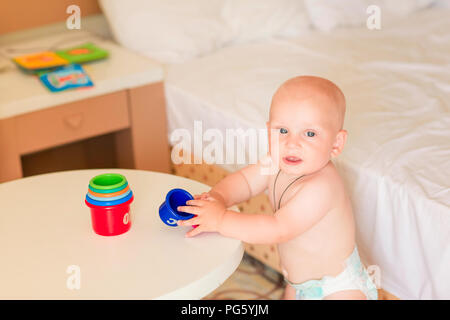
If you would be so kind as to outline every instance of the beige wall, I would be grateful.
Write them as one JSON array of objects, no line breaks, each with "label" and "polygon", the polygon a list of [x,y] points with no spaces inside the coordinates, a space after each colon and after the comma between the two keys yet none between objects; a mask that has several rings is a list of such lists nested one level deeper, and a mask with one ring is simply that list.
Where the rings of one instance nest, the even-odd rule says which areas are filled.
[{"label": "beige wall", "polygon": [[100,13],[101,11],[97,0],[41,0],[37,1],[33,0],[1,0],[2,4],[0,6],[0,34],[31,28],[58,22],[65,21],[69,15],[66,12],[66,8],[70,5],[79,5],[81,12],[81,17]]}]

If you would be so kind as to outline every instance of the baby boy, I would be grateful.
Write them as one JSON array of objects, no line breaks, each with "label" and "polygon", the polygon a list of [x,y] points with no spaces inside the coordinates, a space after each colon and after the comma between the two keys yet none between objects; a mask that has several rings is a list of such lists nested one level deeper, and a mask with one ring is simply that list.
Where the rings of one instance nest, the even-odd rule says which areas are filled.
[{"label": "baby boy", "polygon": [[[184,206],[180,206],[178,210],[198,215],[190,220],[179,221],[179,225],[200,225],[186,234],[191,237],[203,232],[215,232],[250,243],[277,244],[284,277],[287,282],[284,299],[377,299],[377,290],[360,260],[355,241],[355,224],[351,203],[341,178],[331,160],[342,152],[347,136],[343,126],[346,105],[344,95],[334,83],[322,78],[310,76],[300,76],[284,82],[273,96],[267,126],[269,134],[269,159],[278,168],[268,175],[267,164],[261,160],[227,176],[208,192],[196,196]],[[230,206],[244,201],[266,190],[275,213],[271,215],[256,214],[251,215],[228,210]]]}]

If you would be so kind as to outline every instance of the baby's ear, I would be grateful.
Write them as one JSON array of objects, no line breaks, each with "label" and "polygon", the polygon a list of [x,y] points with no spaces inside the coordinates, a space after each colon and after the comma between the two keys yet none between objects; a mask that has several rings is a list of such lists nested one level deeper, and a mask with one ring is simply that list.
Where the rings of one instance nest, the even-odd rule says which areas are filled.
[{"label": "baby's ear", "polygon": [[337,157],[342,151],[346,142],[348,133],[347,132],[346,130],[341,130],[337,133],[335,141],[333,145],[331,153],[331,157]]}]

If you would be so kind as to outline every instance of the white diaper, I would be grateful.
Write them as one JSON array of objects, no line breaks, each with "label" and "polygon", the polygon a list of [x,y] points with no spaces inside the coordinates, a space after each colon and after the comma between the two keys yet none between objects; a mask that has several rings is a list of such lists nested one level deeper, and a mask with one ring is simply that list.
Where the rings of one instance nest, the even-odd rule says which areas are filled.
[{"label": "white diaper", "polygon": [[335,277],[325,276],[319,280],[309,280],[300,284],[292,284],[289,280],[285,279],[296,291],[296,299],[303,300],[320,300],[338,291],[351,290],[360,290],[365,294],[368,300],[378,300],[378,294],[377,289],[361,262],[356,245],[355,248],[350,256],[345,261],[345,270]]}]

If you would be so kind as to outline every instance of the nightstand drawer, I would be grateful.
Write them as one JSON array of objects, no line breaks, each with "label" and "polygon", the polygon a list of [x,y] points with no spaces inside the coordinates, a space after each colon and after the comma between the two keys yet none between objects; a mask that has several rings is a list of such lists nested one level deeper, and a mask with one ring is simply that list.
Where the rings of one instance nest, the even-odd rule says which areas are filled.
[{"label": "nightstand drawer", "polygon": [[87,138],[108,133],[127,128],[130,124],[127,102],[127,95],[126,90],[114,93],[87,99],[27,114],[18,116],[16,121],[19,152],[22,154],[30,153]]}]

